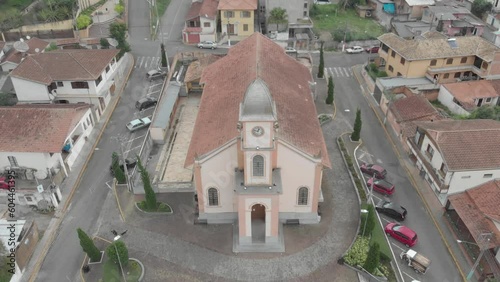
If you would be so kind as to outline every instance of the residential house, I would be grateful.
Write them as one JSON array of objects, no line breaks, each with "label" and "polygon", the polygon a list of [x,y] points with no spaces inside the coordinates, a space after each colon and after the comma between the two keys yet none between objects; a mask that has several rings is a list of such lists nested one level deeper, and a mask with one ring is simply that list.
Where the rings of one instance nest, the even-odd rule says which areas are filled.
[{"label": "residential house", "polygon": [[500,13],[496,12],[494,13],[490,13],[488,14],[486,19],[486,23],[492,26],[497,30],[499,30],[500,28]]},{"label": "residential house", "polygon": [[282,223],[297,222],[303,224],[319,223],[318,204],[323,199],[321,190],[322,172],[324,168],[332,168],[317,116],[310,85],[314,80],[309,69],[285,53],[282,47],[260,33],[255,33],[230,49],[228,54],[207,67],[202,74],[201,82],[204,86],[201,102],[185,164],[185,168],[192,168],[194,172],[194,185],[197,194],[199,215],[197,221],[212,224],[231,223],[238,229],[234,252],[259,251],[284,252]]},{"label": "residential house", "polygon": [[218,9],[217,11],[218,1],[216,0],[196,0],[193,1],[185,18],[185,25],[183,31],[183,41],[187,44],[195,44],[204,41],[210,41],[217,42],[217,17]]},{"label": "residential house", "polygon": [[[286,34],[285,38],[278,38],[282,41],[284,41],[285,45],[291,46],[298,49],[307,49],[309,45],[309,41],[314,38],[314,34],[312,30],[313,26],[313,22],[309,17],[310,6],[314,4],[312,0],[260,0],[260,5],[261,7],[259,16],[261,17],[261,21],[265,21],[265,28],[266,32],[271,34],[282,33]],[[271,11],[276,8],[282,8],[286,10],[288,23],[278,24],[269,22]]]},{"label": "residential house", "polygon": [[445,84],[441,85],[438,96],[438,100],[452,112],[461,115],[469,115],[471,112],[479,107],[486,106],[500,106],[500,80],[481,80],[479,81],[471,81]]},{"label": "residential house", "polygon": [[398,138],[406,151],[409,151],[409,148],[405,142],[407,138],[414,135],[416,127],[414,123],[416,121],[433,121],[442,119],[439,113],[423,95],[413,95],[407,96],[403,94],[399,94],[400,97],[395,97],[396,100],[390,102],[386,100],[380,105],[382,111],[385,115],[384,122],[389,123],[394,133]]},{"label": "residential house", "polygon": [[407,15],[407,19],[409,20],[414,19],[421,19],[423,14],[423,10],[429,6],[431,6],[435,5],[435,0],[396,0],[395,3],[398,11],[397,12],[399,15],[403,14]]},{"label": "residential house", "polygon": [[114,91],[114,78],[118,65],[116,59],[119,49],[99,49],[95,50],[83,49],[68,49],[47,52],[27,57],[10,75],[19,103],[25,104],[48,103],[88,103],[94,105],[93,113],[98,120],[110,102],[111,95]]},{"label": "residential house", "polygon": [[425,179],[437,196],[440,202],[444,205],[449,194],[457,193],[500,177],[500,150],[498,150],[498,140],[500,140],[500,122],[493,120],[478,120],[457,120],[419,121],[415,122],[416,128],[414,137],[406,140],[410,151],[410,157],[420,171],[421,176]]},{"label": "residential house", "polygon": [[21,62],[25,57],[36,54],[43,53],[45,49],[49,44],[49,42],[33,37],[26,41],[22,41],[16,42],[12,48],[6,52],[5,56],[0,61],[0,71],[9,72],[15,69]]},{"label": "residential house", "polygon": [[[0,62],[1,62],[5,54],[4,47],[5,49],[5,42],[1,41],[0,42]],[[1,72],[1,68],[0,70]]]},{"label": "residential house", "polygon": [[[474,242],[485,250],[483,259],[477,268],[482,277],[500,277],[500,211],[499,207],[500,199],[500,179],[494,179],[461,192],[449,196],[445,207],[449,217],[459,228],[462,232],[456,236],[461,240]],[[479,248],[475,248],[474,255],[477,257],[479,253]]]},{"label": "residential house", "polygon": [[[0,125],[0,131],[5,133],[0,138],[0,167],[4,170],[8,168],[16,172],[16,184],[18,195],[21,189],[36,189],[38,180],[46,179],[59,184],[69,173],[78,158],[83,147],[94,126],[95,121],[92,117],[89,104],[46,104],[44,105],[18,105],[11,107],[0,107],[0,117],[3,121]],[[58,188],[50,187],[55,189],[54,193],[59,195],[49,195],[54,198],[56,207],[60,199],[61,194],[57,192]]]},{"label": "residential house", "polygon": [[223,57],[223,55],[207,54],[205,56],[201,56],[196,60],[190,63],[186,71],[184,78],[184,82],[186,93],[193,91],[202,91],[204,86],[200,84],[200,80],[203,70],[211,64],[219,59]]},{"label": "residential house", "polygon": [[493,79],[500,78],[500,48],[487,41],[481,37],[475,36],[467,36],[447,39],[443,38],[418,38],[411,40],[404,39],[392,33],[387,33],[377,38],[381,41],[381,47],[378,53],[380,57],[381,65],[385,65],[385,70],[389,77],[399,76],[408,78],[425,77],[438,83],[443,83],[456,82],[458,78],[462,80],[483,79]]},{"label": "residential house", "polygon": [[430,101],[436,100],[440,86],[433,83],[433,82],[425,77],[414,78],[392,77],[385,77],[376,79],[373,91],[373,97],[377,103],[379,103],[380,107],[388,107],[387,103],[392,100],[394,95],[395,96],[402,94],[406,96],[417,95],[422,95]]},{"label": "residential house", "polygon": [[450,37],[457,36],[468,36],[475,35],[480,36],[483,34],[485,27],[485,23],[480,19],[473,15],[469,10],[464,7],[459,6],[455,4],[451,5],[445,4],[444,5],[430,6],[425,8],[423,14],[422,21],[430,24],[436,30]]},{"label": "residential house", "polygon": [[[35,222],[31,220],[30,221],[22,220],[0,219],[0,240],[4,247],[7,253],[5,255],[10,255],[12,249],[15,256],[15,274],[11,277],[10,282],[14,282],[21,281],[21,278],[26,268],[28,263],[34,252],[39,239],[39,234],[37,226]],[[4,269],[11,269],[7,265]]]},{"label": "residential house", "polygon": [[257,9],[257,0],[219,0],[218,7],[220,18],[222,33],[220,40],[225,40],[227,35],[227,39],[230,45],[231,40],[236,41],[240,41],[252,35],[256,29],[255,12]]},{"label": "residential house", "polygon": [[[393,20],[393,18],[398,19],[395,12],[396,10],[395,6],[395,2],[391,0],[371,0],[368,4],[375,7],[375,16],[380,24],[384,27],[389,30],[391,27],[391,23]],[[403,20],[406,20],[406,17],[403,17]]]}]

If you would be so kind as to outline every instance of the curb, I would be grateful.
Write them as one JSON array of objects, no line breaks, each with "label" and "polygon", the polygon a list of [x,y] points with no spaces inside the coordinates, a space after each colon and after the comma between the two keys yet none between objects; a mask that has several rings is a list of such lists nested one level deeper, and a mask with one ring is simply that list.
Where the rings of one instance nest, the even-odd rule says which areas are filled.
[{"label": "curb", "polygon": [[[413,176],[410,172],[406,164],[402,159],[400,154],[392,138],[384,125],[377,112],[369,101],[367,101],[370,107],[374,113],[377,118],[390,142],[394,152],[395,152],[400,163],[401,167],[403,167],[409,179],[412,184],[413,188],[417,193],[421,199],[425,206],[426,211],[430,216],[434,224],[440,235],[441,239],[445,245],[447,250],[456,266],[464,282],[467,280],[450,246],[444,236],[443,232],[438,224],[434,215],[427,202],[427,201],[418,188],[418,186]],[[353,69],[353,73],[354,73],[358,82],[362,88],[362,82],[359,77],[357,73]],[[363,91],[363,95],[366,100],[369,99]]]},{"label": "curb", "polygon": [[65,204],[61,210],[62,215],[59,217],[54,230],[50,235],[49,239],[43,249],[41,253],[33,271],[29,277],[28,281],[31,282],[35,281],[37,275],[41,267],[41,265],[47,254],[50,247],[55,239],[55,236],[58,232],[60,226],[62,222],[65,217],[65,213],[70,203],[75,192],[79,186],[82,177],[90,160],[94,153],[98,143],[117,105],[121,98],[121,96],[129,78],[135,64],[135,59],[131,54],[132,62],[133,62],[132,67],[127,75],[126,79],[121,88],[117,99],[112,107],[111,112],[108,118],[105,122],[98,135],[96,141],[92,147],[90,152],[85,161],[75,183],[72,188],[69,195],[67,197]]},{"label": "curb", "polygon": [[113,178],[113,190],[120,214],[121,218],[123,222],[126,222],[126,219],[121,208],[121,206],[117,193],[116,188],[117,182],[116,178]]}]

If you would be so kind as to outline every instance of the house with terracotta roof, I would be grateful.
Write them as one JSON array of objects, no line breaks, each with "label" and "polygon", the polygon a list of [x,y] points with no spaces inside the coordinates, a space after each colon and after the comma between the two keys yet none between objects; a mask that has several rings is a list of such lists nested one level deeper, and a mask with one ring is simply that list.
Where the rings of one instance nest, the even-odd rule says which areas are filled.
[{"label": "house with terracotta roof", "polygon": [[182,34],[184,43],[189,44],[195,44],[204,41],[208,41],[217,42],[217,18],[218,12],[217,8],[218,4],[218,0],[194,0],[191,5],[185,18],[185,25]]},{"label": "house with terracotta roof", "polygon": [[[460,240],[471,241],[485,250],[484,256],[478,268],[483,277],[491,276],[500,277],[500,210],[499,206],[500,200],[500,179],[494,179],[461,192],[449,196],[445,207],[450,219],[457,225],[462,234],[458,234]],[[479,248],[473,248],[474,255],[477,257],[479,253]]]},{"label": "house with terracotta roof", "polygon": [[240,41],[252,35],[259,28],[255,28],[255,12],[258,7],[258,0],[219,0],[218,8],[221,25],[222,35],[219,41],[229,41],[229,46],[231,40],[236,41]]},{"label": "house with terracotta roof", "polygon": [[116,59],[119,49],[67,49],[65,50],[57,50],[38,54],[27,57],[10,74],[19,103],[26,104],[53,103],[57,104],[88,103],[94,105],[93,109],[96,119],[100,117],[108,105],[114,90],[114,78],[118,64]]},{"label": "house with terracotta roof", "polygon": [[197,194],[199,215],[197,221],[212,224],[232,224],[236,227],[233,252],[262,251],[284,252],[282,224],[289,222],[305,224],[319,223],[318,204],[323,201],[321,186],[323,169],[332,167],[318,119],[310,85],[314,80],[309,69],[285,53],[282,47],[258,32],[231,48],[226,56],[209,65],[203,72],[201,82],[204,87],[190,145],[186,156],[185,167],[194,170],[193,184]]},{"label": "house with terracotta roof", "polygon": [[1,41],[0,42],[0,62],[1,62],[5,54],[4,47],[5,49],[5,42]]},{"label": "house with terracotta roof", "polygon": [[384,67],[389,77],[398,77],[411,78],[426,77],[436,83],[446,83],[455,82],[461,80],[496,79],[500,78],[500,48],[494,45],[483,38],[478,36],[464,36],[453,38],[431,38],[421,37],[409,40],[400,37],[391,33],[387,33],[378,37],[381,43],[381,47],[378,52],[380,59],[380,65]]},{"label": "house with terracotta roof", "polygon": [[406,14],[409,20],[421,19],[423,14],[424,9],[428,7],[429,6],[434,6],[435,4],[435,0],[396,0],[396,7],[398,7],[398,14]]},{"label": "house with terracotta roof", "polygon": [[[48,175],[47,171],[51,170],[54,175],[63,170],[66,177],[77,159],[86,139],[94,127],[95,121],[92,117],[89,104],[45,104],[43,105],[18,105],[11,107],[0,107],[0,115],[3,121],[0,125],[0,131],[9,134],[3,134],[0,141],[0,167],[25,168],[35,175]],[[28,174],[25,178],[32,178]],[[19,175],[26,175],[26,172]]]},{"label": "house with terracotta roof", "polygon": [[186,71],[184,78],[184,84],[186,89],[186,93],[193,91],[203,91],[203,86],[200,82],[201,77],[203,70],[211,64],[224,56],[224,55],[209,54],[203,53],[198,57],[198,59],[190,63]]},{"label": "house with terracotta roof", "polygon": [[389,101],[391,102],[381,104],[381,109],[385,116],[384,120],[389,123],[394,133],[398,138],[406,151],[410,151],[405,141],[405,140],[415,134],[416,127],[414,123],[416,121],[423,121],[438,120],[442,119],[439,113],[423,95],[414,95],[406,96],[402,94],[399,94],[395,101]]},{"label": "house with terracotta roof", "polygon": [[464,115],[468,115],[473,111],[479,107],[488,106],[500,106],[500,80],[482,80],[478,81],[471,81],[445,84],[441,85],[438,96],[438,100],[455,114]]},{"label": "house with terracotta roof", "polygon": [[26,52],[22,52],[13,47],[8,50],[2,60],[0,55],[0,71],[9,72],[16,68],[22,61],[22,60],[28,56],[36,54],[43,53],[45,49],[50,43],[41,39],[34,37],[26,41],[25,42],[29,48]]},{"label": "house with terracotta roof", "polygon": [[494,120],[478,119],[476,120],[455,120],[421,121],[414,122],[416,126],[415,135],[406,141],[410,150],[410,157],[420,171],[420,175],[425,179],[440,201],[444,205],[449,194],[457,193],[482,184],[496,178],[500,178],[500,150],[498,150],[498,140],[500,140],[500,122]]}]

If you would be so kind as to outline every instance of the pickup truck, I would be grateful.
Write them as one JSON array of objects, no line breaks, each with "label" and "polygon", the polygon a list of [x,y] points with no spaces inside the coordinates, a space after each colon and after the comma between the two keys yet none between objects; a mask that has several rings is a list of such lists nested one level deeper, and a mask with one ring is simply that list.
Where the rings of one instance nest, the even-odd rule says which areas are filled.
[{"label": "pickup truck", "polygon": [[406,250],[408,251],[402,252],[399,257],[403,260],[411,267],[416,271],[414,272],[425,274],[429,267],[431,263],[430,259],[427,258],[422,255],[411,249]]},{"label": "pickup truck", "polygon": [[131,132],[135,131],[142,128],[147,127],[151,124],[151,120],[149,117],[146,117],[142,118],[133,120],[126,125],[127,129]]}]

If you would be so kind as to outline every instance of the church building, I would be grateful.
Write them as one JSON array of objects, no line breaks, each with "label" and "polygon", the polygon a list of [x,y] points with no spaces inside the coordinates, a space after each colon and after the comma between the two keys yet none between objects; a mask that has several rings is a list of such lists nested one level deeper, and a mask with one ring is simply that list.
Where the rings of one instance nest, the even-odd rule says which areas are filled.
[{"label": "church building", "polygon": [[283,223],[315,224],[319,222],[318,205],[323,199],[321,188],[323,169],[331,166],[323,136],[317,116],[312,88],[314,81],[310,70],[292,57],[286,54],[284,49],[260,33],[255,33],[229,49],[228,55],[211,64],[204,70],[200,81],[204,86],[199,110],[185,164],[194,171],[194,184],[198,201],[199,221],[209,224],[234,224],[233,252],[284,252]]}]

